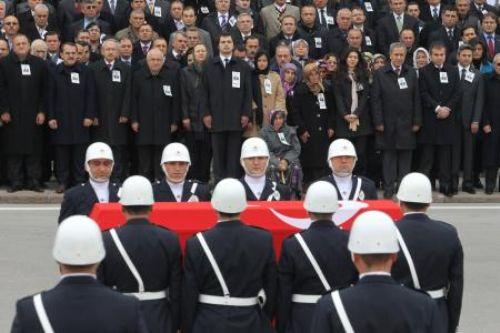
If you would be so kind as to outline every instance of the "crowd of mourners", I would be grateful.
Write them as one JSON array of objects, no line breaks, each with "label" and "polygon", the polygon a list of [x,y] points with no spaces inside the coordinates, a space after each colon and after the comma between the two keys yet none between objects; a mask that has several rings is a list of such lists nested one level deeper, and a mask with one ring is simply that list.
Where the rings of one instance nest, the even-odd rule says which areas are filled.
[{"label": "crowd of mourners", "polygon": [[128,175],[139,174],[153,181],[162,179],[161,152],[168,143],[181,142],[188,147],[191,158],[189,178],[213,184],[226,177],[241,178],[240,151],[245,138],[260,136],[267,144],[270,153],[268,177],[297,191],[330,173],[326,158],[331,141],[346,138],[354,144],[357,154],[355,174],[372,179],[388,199],[393,197],[402,178],[413,170],[426,174],[439,192],[451,197],[460,190],[473,194],[479,188],[491,195],[498,187],[498,167],[500,163],[500,43],[499,4],[483,0],[433,0],[410,2],[403,0],[274,0],[173,0],[47,0],[0,0],[0,105],[1,175],[10,193],[25,189],[41,192],[54,175],[58,193],[85,181],[85,150],[92,142],[104,142],[111,146],[114,157],[113,181],[122,182]]}]

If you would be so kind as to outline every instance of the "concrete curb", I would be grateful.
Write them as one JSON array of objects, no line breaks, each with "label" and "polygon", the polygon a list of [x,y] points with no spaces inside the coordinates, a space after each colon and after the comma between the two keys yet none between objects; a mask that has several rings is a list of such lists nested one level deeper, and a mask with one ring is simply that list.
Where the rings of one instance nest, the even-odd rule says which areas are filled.
[{"label": "concrete curb", "polygon": [[[14,193],[7,193],[5,189],[0,190],[0,204],[57,204],[61,203],[63,196],[62,194],[56,194],[53,189],[46,189],[43,193],[39,193],[28,191],[21,191]],[[500,203],[500,192],[496,192],[491,195],[485,195],[483,190],[478,190],[475,195],[459,192],[459,194],[449,198],[437,192],[434,192],[433,197],[434,203]],[[379,198],[382,198],[383,193],[379,191]]]}]

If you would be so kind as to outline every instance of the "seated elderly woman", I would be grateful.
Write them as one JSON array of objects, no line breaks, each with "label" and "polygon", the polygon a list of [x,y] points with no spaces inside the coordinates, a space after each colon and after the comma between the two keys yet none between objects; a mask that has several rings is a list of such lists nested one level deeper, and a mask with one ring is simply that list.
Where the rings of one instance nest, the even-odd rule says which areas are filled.
[{"label": "seated elderly woman", "polygon": [[289,186],[292,192],[292,197],[300,198],[301,185],[302,180],[299,157],[301,148],[295,128],[286,125],[286,112],[282,110],[272,110],[270,116],[270,123],[262,128],[261,133],[261,137],[266,143],[269,149],[270,156],[268,176],[277,183]]},{"label": "seated elderly woman", "polygon": [[293,42],[292,43],[292,55],[293,59],[300,63],[300,64],[303,68],[309,61],[309,45],[306,40],[302,39],[300,39]]}]

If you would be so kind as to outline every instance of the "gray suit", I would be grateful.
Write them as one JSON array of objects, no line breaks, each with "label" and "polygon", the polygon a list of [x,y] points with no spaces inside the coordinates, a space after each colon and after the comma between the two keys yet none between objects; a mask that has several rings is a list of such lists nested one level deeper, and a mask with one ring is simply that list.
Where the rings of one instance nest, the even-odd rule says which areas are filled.
[{"label": "gray suit", "polygon": [[291,15],[295,17],[298,23],[300,19],[300,11],[298,7],[287,4],[284,12],[280,14],[274,4],[263,7],[260,13],[264,34],[268,41],[275,36],[281,31],[280,26],[280,17],[287,15]]},{"label": "gray suit", "polygon": [[[213,54],[212,40],[209,33],[205,30],[200,28],[197,28],[198,31],[200,36],[200,41],[206,46],[207,50],[208,56],[212,58]],[[170,35],[168,43],[168,51],[170,52],[172,49],[173,36],[175,32]],[[186,27],[182,31],[186,32]]]},{"label": "gray suit", "polygon": [[[480,71],[471,66],[469,70],[472,74],[467,75],[459,82],[463,90],[462,97],[459,106],[458,115],[455,119],[457,123],[455,138],[452,149],[452,188],[458,189],[458,180],[461,162],[463,167],[463,187],[472,187],[473,165],[474,165],[476,134],[471,134],[471,124],[476,123],[481,124],[481,119],[484,103],[484,79]],[[460,71],[457,66],[457,70],[461,76]]]}]

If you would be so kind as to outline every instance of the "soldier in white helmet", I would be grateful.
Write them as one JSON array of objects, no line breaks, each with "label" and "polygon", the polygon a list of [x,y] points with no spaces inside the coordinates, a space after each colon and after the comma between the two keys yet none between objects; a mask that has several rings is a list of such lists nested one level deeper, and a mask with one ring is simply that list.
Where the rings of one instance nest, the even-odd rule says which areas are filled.
[{"label": "soldier in white helmet", "polygon": [[96,271],[105,254],[101,232],[96,223],[86,216],[76,215],[66,219],[59,225],[56,235],[53,250],[53,257],[58,263],[61,276],[60,282],[52,289],[18,300],[16,307],[16,315],[10,332],[16,333],[27,332],[90,332],[109,333],[148,332],[140,312],[139,301],[133,298],[122,295],[100,284],[96,279]]},{"label": "soldier in white helmet", "polygon": [[341,230],[332,222],[332,217],[338,207],[337,196],[337,191],[331,183],[324,181],[317,181],[309,186],[304,203],[304,207],[312,221],[309,228],[284,240],[279,263],[279,278],[277,323],[278,333],[300,333],[309,331],[316,303],[323,294],[332,290],[346,287],[357,281],[357,272],[352,262],[347,248],[348,236],[347,232]]},{"label": "soldier in white helmet", "polygon": [[165,175],[165,179],[161,181],[157,181],[153,186],[154,196],[156,202],[189,202],[210,201],[210,193],[208,185],[203,184],[193,180],[185,179],[191,164],[190,154],[186,146],[180,143],[171,143],[164,148],[161,160],[161,166]]},{"label": "soldier in white helmet", "polygon": [[118,198],[117,193],[119,188],[118,184],[110,182],[110,177],[113,170],[114,162],[112,150],[107,144],[101,142],[97,142],[92,144],[87,148],[85,162],[85,169],[89,175],[89,179],[87,182],[77,185],[65,192],[58,221],[59,223],[64,219],[72,215],[90,215],[90,214],[95,203],[100,203],[117,202]]},{"label": "soldier in white helmet", "polygon": [[267,179],[266,174],[269,163],[270,156],[266,142],[262,138],[253,137],[246,140],[242,146],[240,158],[240,162],[246,174],[240,180],[245,189],[248,201],[277,201],[290,199],[291,190],[285,186],[276,182]]},{"label": "soldier in white helmet", "polygon": [[375,200],[378,198],[376,186],[375,186],[374,182],[367,178],[354,175],[353,172],[357,159],[357,154],[354,146],[348,139],[337,139],[330,144],[328,154],[328,159],[327,161],[333,173],[323,179],[333,184],[337,190],[339,200]]},{"label": "soldier in white helmet", "polygon": [[151,223],[149,219],[154,201],[152,187],[148,179],[142,176],[131,176],[125,180],[120,191],[120,202],[126,222],[123,226],[107,231],[103,235],[107,255],[100,268],[98,274],[99,279],[106,285],[125,294],[134,296],[141,301],[141,309],[149,331],[160,333],[175,333],[179,329],[180,317],[181,267],[181,251],[179,241],[176,234],[166,229]]},{"label": "soldier in white helmet", "polygon": [[211,201],[212,206],[217,213],[217,224],[209,230],[197,234],[187,241],[184,264],[183,305],[183,333],[203,333],[207,332],[228,333],[262,333],[273,332],[271,325],[275,303],[277,276],[272,236],[268,231],[245,225],[240,220],[240,214],[245,210],[247,203],[244,188],[237,179],[227,178],[220,181],[215,187]]},{"label": "soldier in white helmet", "polygon": [[319,301],[316,307],[310,331],[316,333],[342,332],[351,333],[370,333],[377,332],[392,333],[411,332],[442,333],[446,332],[436,304],[427,294],[404,287],[397,283],[391,276],[391,268],[396,260],[399,249],[396,228],[391,218],[385,213],[378,211],[369,211],[362,214],[356,219],[350,232],[348,247],[351,253],[352,259],[359,273],[359,280],[354,286],[324,295]]},{"label": "soldier in white helmet", "polygon": [[401,250],[397,261],[393,268],[393,276],[398,282],[410,287],[426,291],[436,302],[440,310],[442,321],[447,325],[447,332],[456,332],[460,319],[463,289],[463,249],[456,228],[448,223],[431,219],[426,213],[432,201],[432,189],[430,181],[423,173],[410,173],[402,179],[397,195],[404,216],[396,225],[399,232],[399,239]]}]

